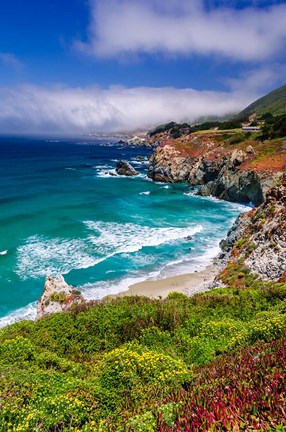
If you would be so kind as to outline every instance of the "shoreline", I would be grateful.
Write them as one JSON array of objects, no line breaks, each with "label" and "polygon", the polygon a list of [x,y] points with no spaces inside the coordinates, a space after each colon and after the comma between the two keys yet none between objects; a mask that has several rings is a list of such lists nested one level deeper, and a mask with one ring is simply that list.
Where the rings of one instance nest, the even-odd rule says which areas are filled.
[{"label": "shoreline", "polygon": [[108,296],[114,298],[130,296],[144,296],[155,299],[167,297],[169,293],[174,292],[182,293],[191,296],[197,293],[207,291],[211,286],[215,278],[220,272],[219,266],[210,263],[207,267],[200,271],[195,271],[191,273],[177,275],[155,280],[146,280],[129,286],[127,290],[114,295]]}]

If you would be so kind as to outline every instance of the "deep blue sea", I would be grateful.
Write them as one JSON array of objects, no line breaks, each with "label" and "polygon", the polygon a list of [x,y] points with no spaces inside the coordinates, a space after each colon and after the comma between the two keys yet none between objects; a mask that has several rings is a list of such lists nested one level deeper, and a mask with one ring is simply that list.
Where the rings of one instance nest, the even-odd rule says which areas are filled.
[{"label": "deep blue sea", "polygon": [[[0,206],[0,326],[22,319],[34,319],[37,300],[42,293],[46,275],[63,274],[67,282],[80,288],[87,299],[97,299],[109,294],[125,290],[132,284],[150,278],[159,278],[200,269],[206,266],[219,251],[218,245],[237,216],[245,207],[241,205],[195,196],[186,184],[165,184],[152,182],[147,177],[148,161],[151,151],[140,148],[132,148],[120,145],[112,138],[82,138],[56,140],[28,138],[2,138],[0,140]],[[117,159],[127,159],[141,173],[137,178],[113,176]]]}]

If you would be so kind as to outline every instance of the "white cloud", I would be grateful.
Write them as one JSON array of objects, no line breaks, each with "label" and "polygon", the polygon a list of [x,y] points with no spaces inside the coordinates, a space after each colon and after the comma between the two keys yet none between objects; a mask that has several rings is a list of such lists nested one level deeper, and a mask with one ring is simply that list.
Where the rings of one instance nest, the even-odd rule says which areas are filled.
[{"label": "white cloud", "polygon": [[277,85],[284,83],[286,74],[286,65],[282,63],[277,62],[272,62],[270,65],[257,67],[253,69],[249,69],[244,72],[243,76],[236,78],[230,78],[224,79],[224,83],[228,85],[233,91],[239,91],[243,88],[245,92],[261,92],[265,93],[270,90]]},{"label": "white cloud", "polygon": [[6,66],[12,67],[14,69],[21,69],[23,66],[22,62],[13,54],[12,53],[0,52],[0,62]]},{"label": "white cloud", "polygon": [[204,91],[198,91],[191,89],[159,88],[136,87],[138,88],[112,87],[105,89],[100,89],[95,87],[77,88],[70,88],[62,86],[50,87],[43,87],[27,85],[16,87],[0,87],[0,133],[12,133],[86,133],[92,131],[103,131],[134,130],[140,128],[149,128],[161,123],[173,120],[194,122],[203,116],[222,115],[239,111],[255,99],[257,95],[238,90],[232,92]]},{"label": "white cloud", "polygon": [[[271,7],[254,7],[261,2],[252,2],[253,6],[238,10],[230,6],[211,7],[212,2],[200,0],[91,0],[91,19],[88,42],[77,41],[76,48],[92,56],[112,57],[120,55],[147,53],[152,54],[156,53],[186,55],[196,54],[205,55],[214,55],[241,61],[259,61],[271,58],[285,47],[286,35],[286,4],[275,4]],[[227,2],[229,6],[233,2]]]}]

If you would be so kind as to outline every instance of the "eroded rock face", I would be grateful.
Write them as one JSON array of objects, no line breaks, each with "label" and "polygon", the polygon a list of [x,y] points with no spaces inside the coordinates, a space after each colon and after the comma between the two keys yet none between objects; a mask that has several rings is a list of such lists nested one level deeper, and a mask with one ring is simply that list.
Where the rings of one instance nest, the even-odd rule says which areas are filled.
[{"label": "eroded rock face", "polygon": [[283,184],[270,190],[267,194],[265,203],[257,209],[252,218],[252,232],[248,241],[248,245],[251,245],[251,252],[244,263],[256,273],[267,279],[275,280],[279,278],[284,274],[286,275],[286,180]]},{"label": "eroded rock face", "polygon": [[216,146],[212,143],[204,148],[198,148],[196,152],[196,144],[193,140],[192,154],[189,155],[179,150],[179,146],[169,144],[159,147],[154,153],[150,160],[148,176],[154,180],[159,181],[172,183],[177,182],[187,182],[193,186],[201,186],[197,194],[205,196],[214,196],[221,199],[237,202],[251,203],[256,206],[262,204],[265,200],[267,191],[276,184],[279,179],[283,177],[283,172],[267,173],[244,168],[245,162],[255,157],[253,149],[249,146],[244,151],[240,149],[226,149],[220,146]]},{"label": "eroded rock face", "polygon": [[132,166],[129,162],[120,160],[116,162],[116,170],[117,174],[121,175],[130,176],[135,176],[139,174]]},{"label": "eroded rock face", "polygon": [[262,279],[277,280],[283,276],[286,277],[286,179],[283,179],[282,184],[271,189],[266,195],[266,200],[263,204],[247,213],[239,216],[235,223],[229,232],[227,238],[221,242],[222,253],[219,258],[228,259],[235,261],[241,261],[255,273],[259,275]]},{"label": "eroded rock face", "polygon": [[60,275],[54,278],[47,276],[44,287],[44,291],[41,297],[38,302],[37,312],[36,319],[40,319],[51,314],[58,312],[66,312],[70,310],[71,306],[77,304],[81,303],[85,301],[81,293],[72,286],[68,285],[64,280],[63,276]]},{"label": "eroded rock face", "polygon": [[158,147],[155,152],[150,158],[149,163],[148,177],[156,181],[164,182],[168,183],[183,182],[188,180],[189,174],[195,162],[194,160],[187,156],[183,156],[180,152],[170,145],[166,145],[163,147]]}]

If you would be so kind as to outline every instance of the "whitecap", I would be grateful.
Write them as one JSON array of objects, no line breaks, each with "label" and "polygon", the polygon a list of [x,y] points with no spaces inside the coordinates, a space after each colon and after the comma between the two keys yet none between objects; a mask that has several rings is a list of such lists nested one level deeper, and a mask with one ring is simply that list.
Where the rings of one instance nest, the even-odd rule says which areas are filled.
[{"label": "whitecap", "polygon": [[27,239],[25,244],[17,248],[17,265],[15,271],[22,280],[26,280],[30,278],[36,278],[48,275],[54,276],[58,274],[66,274],[75,269],[89,268],[102,261],[106,257],[94,257],[89,250],[90,246],[87,240],[81,239],[64,239],[60,238],[48,239],[42,236],[32,236]]},{"label": "whitecap", "polygon": [[150,195],[151,192],[150,191],[146,191],[144,192],[140,192],[139,195]]},{"label": "whitecap", "polygon": [[33,302],[24,307],[20,308],[5,316],[1,318],[0,319],[0,328],[2,328],[10,324],[24,320],[35,320],[37,309],[37,302]]},{"label": "whitecap", "polygon": [[89,221],[85,221],[84,223],[89,230],[93,231],[97,235],[89,237],[97,251],[107,256],[122,253],[130,253],[139,251],[144,247],[157,246],[174,241],[181,240],[190,235],[193,235],[202,231],[202,225],[194,225],[187,227],[155,227],[143,226],[131,223],[122,224],[113,222]]},{"label": "whitecap", "polygon": [[8,252],[8,250],[4,250],[0,252],[0,256],[3,256],[7,254]]},{"label": "whitecap", "polygon": [[17,263],[15,271],[22,280],[49,275],[54,276],[59,273],[66,274],[75,269],[80,269],[92,267],[107,259],[112,257],[117,254],[137,252],[144,247],[154,247],[184,239],[185,237],[196,234],[202,230],[202,226],[198,225],[186,227],[164,227],[158,228],[129,223],[123,224],[122,223],[95,221],[84,221],[86,227],[90,232],[86,238],[80,239],[68,239],[60,238],[48,239],[42,236],[32,236],[26,239],[25,244],[17,247]]},{"label": "whitecap", "polygon": [[104,178],[114,178],[118,177],[118,176],[115,169],[109,169],[108,171],[105,169],[98,169],[97,172],[97,177]]}]

